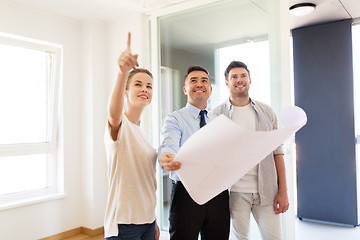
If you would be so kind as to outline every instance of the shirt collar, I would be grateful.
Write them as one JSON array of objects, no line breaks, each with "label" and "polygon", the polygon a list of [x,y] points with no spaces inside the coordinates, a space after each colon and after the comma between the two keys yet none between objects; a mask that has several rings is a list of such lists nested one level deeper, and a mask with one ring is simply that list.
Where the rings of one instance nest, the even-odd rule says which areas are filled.
[{"label": "shirt collar", "polygon": [[[194,106],[187,102],[186,106],[185,107],[190,113],[193,118],[194,116],[194,119],[197,119],[199,116],[200,111],[202,110]],[[208,115],[206,114],[205,114],[206,116]]]},{"label": "shirt collar", "polygon": [[[230,97],[229,97],[226,102],[225,105],[226,103],[226,109],[230,112],[234,111],[233,110],[233,106],[230,101]],[[254,102],[250,97],[250,102],[255,111],[257,112],[256,103],[257,102]]]}]

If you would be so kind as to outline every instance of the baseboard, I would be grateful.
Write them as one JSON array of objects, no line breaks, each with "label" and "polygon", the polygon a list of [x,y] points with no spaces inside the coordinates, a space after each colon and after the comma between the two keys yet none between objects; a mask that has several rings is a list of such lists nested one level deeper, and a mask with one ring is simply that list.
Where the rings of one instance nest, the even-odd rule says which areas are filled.
[{"label": "baseboard", "polygon": [[85,227],[81,227],[81,232],[89,236],[96,236],[100,234],[104,233],[104,227],[102,227],[95,229],[90,229]]},{"label": "baseboard", "polygon": [[81,227],[77,228],[70,230],[57,234],[47,237],[38,240],[60,240],[74,236],[80,234],[85,234],[89,236],[96,236],[100,234],[104,233],[104,228],[102,227],[95,229],[91,229],[84,227]]}]

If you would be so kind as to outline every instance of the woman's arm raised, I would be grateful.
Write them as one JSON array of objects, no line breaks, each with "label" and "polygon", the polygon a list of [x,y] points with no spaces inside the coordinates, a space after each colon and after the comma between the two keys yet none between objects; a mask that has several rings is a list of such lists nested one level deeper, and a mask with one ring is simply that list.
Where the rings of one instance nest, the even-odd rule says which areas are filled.
[{"label": "woman's arm raised", "polygon": [[138,66],[138,60],[137,62],[138,54],[131,54],[131,35],[132,34],[128,33],[127,47],[125,51],[121,53],[120,57],[118,58],[118,62],[119,70],[116,82],[113,88],[109,99],[108,110],[108,120],[111,127],[111,134],[114,141],[117,137],[120,126],[122,119],[122,114],[124,106],[124,97],[125,93],[126,83],[130,70]]}]

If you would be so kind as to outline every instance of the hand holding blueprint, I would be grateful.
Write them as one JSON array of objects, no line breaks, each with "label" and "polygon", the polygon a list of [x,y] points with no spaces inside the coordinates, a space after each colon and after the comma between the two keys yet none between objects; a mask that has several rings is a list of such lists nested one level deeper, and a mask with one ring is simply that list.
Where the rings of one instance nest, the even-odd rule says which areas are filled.
[{"label": "hand holding blueprint", "polygon": [[284,128],[271,131],[250,131],[241,128],[231,120],[223,115],[218,116],[217,118],[202,128],[190,137],[181,148],[174,159],[182,163],[182,167],[176,172],[183,184],[194,201],[199,204],[203,204],[230,187],[245,174],[254,167],[269,154],[282,144],[285,140],[306,124],[307,120],[305,112],[300,108],[295,106],[291,106],[284,109],[281,114],[280,119],[284,126]]}]

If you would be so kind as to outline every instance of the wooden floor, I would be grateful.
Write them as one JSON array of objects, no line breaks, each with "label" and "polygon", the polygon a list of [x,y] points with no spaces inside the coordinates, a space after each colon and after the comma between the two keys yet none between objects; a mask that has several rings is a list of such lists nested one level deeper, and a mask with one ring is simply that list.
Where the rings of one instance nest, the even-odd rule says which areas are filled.
[{"label": "wooden floor", "polygon": [[[104,235],[102,234],[95,236],[91,237],[87,235],[83,234],[78,234],[78,235],[71,237],[63,239],[64,240],[104,240]],[[163,233],[161,233],[160,238],[160,240],[169,240],[169,236],[167,232]]]},{"label": "wooden floor", "polygon": [[85,234],[79,234],[68,238],[62,239],[65,240],[104,240],[104,237],[103,232],[102,234],[95,236],[91,237]]},{"label": "wooden floor", "polygon": [[[63,239],[64,240],[104,240],[104,237],[103,232],[102,234],[95,236],[91,237],[85,234],[78,234],[78,235]],[[160,236],[160,240],[169,240],[169,236],[168,232],[161,232]]]}]

